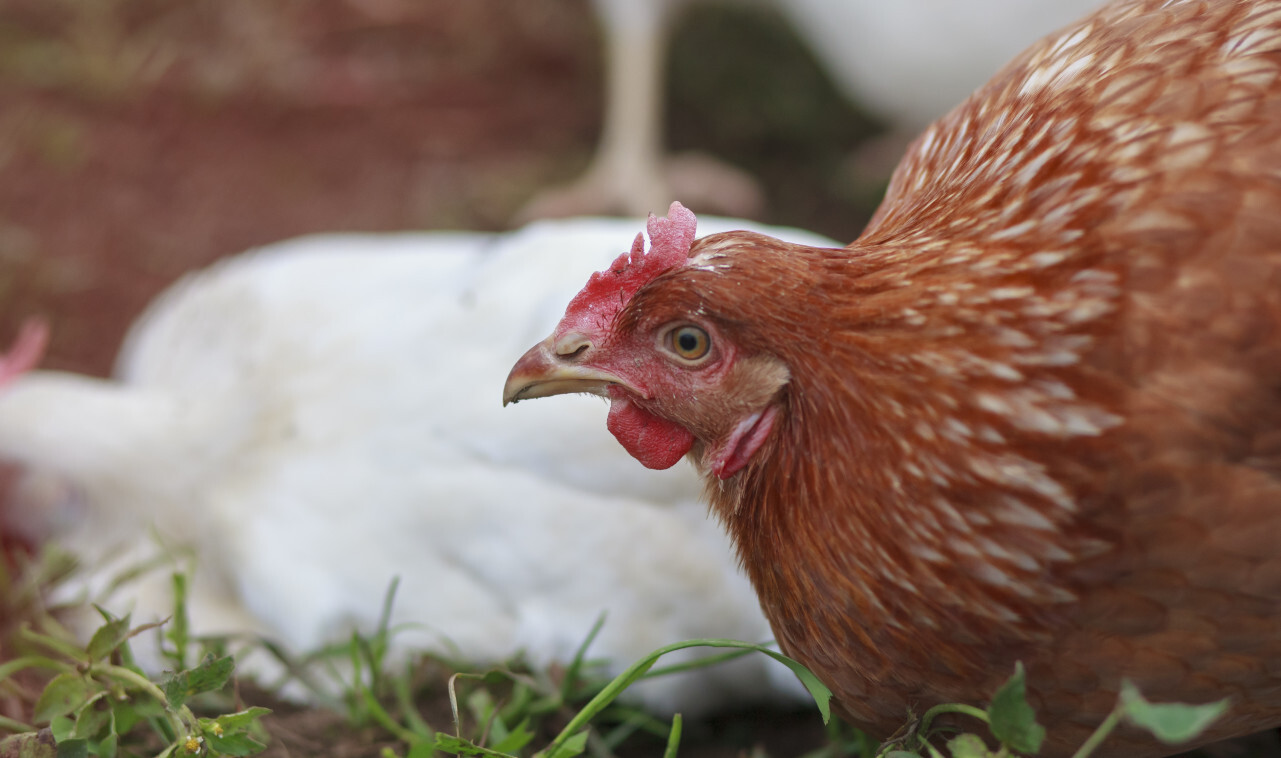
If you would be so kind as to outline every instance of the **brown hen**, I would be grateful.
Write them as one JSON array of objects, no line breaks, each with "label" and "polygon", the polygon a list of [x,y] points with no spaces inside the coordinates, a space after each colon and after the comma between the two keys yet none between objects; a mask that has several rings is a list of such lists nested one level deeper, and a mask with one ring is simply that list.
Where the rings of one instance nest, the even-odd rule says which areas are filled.
[{"label": "brown hen", "polygon": [[[811,668],[834,692],[843,715],[881,738],[934,703],[983,701],[1023,661],[1050,755],[1067,754],[1105,717],[1125,676],[1153,699],[1204,702],[1230,696],[1233,706],[1204,739],[1220,738],[1281,724],[1281,2],[1124,0],[1035,45],[913,144],[864,236],[843,250],[806,248],[741,231],[694,240],[693,214],[674,204],[668,221],[650,219],[650,252],[637,248],[588,282],[552,336],[519,360],[504,390],[508,401],[583,390],[611,397],[610,430],[643,464],[663,468],[687,454],[707,475],[710,505],[731,533],[783,650]],[[1106,744],[1113,753],[1154,756],[1176,750],[1132,732]]]}]

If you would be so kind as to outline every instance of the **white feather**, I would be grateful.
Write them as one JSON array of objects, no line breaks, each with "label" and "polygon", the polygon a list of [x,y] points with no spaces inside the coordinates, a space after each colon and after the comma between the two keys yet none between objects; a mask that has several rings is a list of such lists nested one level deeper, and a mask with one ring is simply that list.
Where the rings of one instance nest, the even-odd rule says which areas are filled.
[{"label": "white feather", "polygon": [[[192,617],[196,632],[256,631],[299,653],[374,626],[390,581],[401,578],[393,622],[416,625],[395,638],[400,649],[431,647],[483,663],[524,651],[536,663],[569,659],[601,612],[609,615],[591,654],[609,659],[615,672],[660,645],[694,637],[770,638],[770,632],[726,540],[698,501],[700,484],[685,464],[661,474],[644,470],[606,432],[604,403],[573,397],[501,408],[502,385],[511,363],[554,326],[571,294],[629,245],[639,220],[582,219],[540,223],[510,234],[437,233],[309,236],[243,254],[186,277],[158,299],[130,330],[112,381],[48,372],[30,372],[0,394],[0,455],[30,467],[24,508],[11,514],[26,530],[47,530],[105,570],[151,550],[153,529],[166,544],[198,548]],[[704,673],[653,680],[640,693],[654,710],[697,712],[747,699],[794,699],[799,691],[789,672],[758,655]],[[112,606],[141,622],[169,614],[167,577],[157,576]],[[700,233],[760,225],[703,218]],[[771,229],[772,234],[815,245],[833,243],[795,230]]]}]

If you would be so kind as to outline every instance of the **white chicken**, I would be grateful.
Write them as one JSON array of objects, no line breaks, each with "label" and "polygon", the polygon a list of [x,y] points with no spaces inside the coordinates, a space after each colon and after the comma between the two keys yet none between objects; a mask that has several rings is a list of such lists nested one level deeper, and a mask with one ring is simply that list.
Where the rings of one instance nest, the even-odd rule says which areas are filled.
[{"label": "white chicken", "polygon": [[[699,636],[767,640],[770,631],[723,535],[707,518],[693,471],[680,468],[660,477],[636,467],[622,448],[598,442],[605,404],[526,405],[502,411],[499,395],[509,363],[554,322],[583,275],[617,256],[641,225],[637,220],[580,219],[539,223],[509,234],[426,233],[310,236],[251,251],[190,275],[162,295],[134,325],[119,356],[114,381],[46,371],[27,372],[0,391],[0,458],[16,461],[30,473],[8,511],[9,526],[61,540],[100,571],[154,551],[155,535],[168,547],[195,547],[197,558],[191,613],[195,633],[254,632],[299,653],[374,626],[392,578],[401,579],[392,623],[411,626],[393,639],[399,649],[435,649],[478,662],[501,660],[522,649],[535,664],[570,659],[602,611],[607,622],[590,652],[618,670],[663,644]],[[700,672],[648,681],[638,696],[657,712],[700,712],[753,698],[789,700],[800,692],[789,671],[759,655]],[[140,621],[168,615],[168,576],[154,575],[107,605]],[[810,245],[831,242],[796,229],[766,231]],[[707,231],[760,225],[704,218]]]},{"label": "white chicken", "polygon": [[[1096,8],[1103,0],[893,0],[771,0],[790,21],[846,96],[886,122],[898,151],[884,161],[887,176],[910,138],[966,97],[1030,42]],[[753,216],[763,208],[763,195],[748,174],[699,154],[664,156],[662,139],[664,59],[668,29],[677,12],[692,0],[593,0],[605,42],[606,89],[602,133],[594,159],[585,174],[570,185],[540,193],[521,211],[522,218],[608,212],[644,213],[680,198],[729,214]]]}]

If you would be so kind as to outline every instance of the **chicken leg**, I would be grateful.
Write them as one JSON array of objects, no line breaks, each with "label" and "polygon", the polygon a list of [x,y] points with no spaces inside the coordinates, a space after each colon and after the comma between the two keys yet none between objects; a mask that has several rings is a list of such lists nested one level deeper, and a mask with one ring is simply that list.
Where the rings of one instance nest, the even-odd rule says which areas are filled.
[{"label": "chicken leg", "polygon": [[668,25],[679,0],[595,0],[596,12],[601,21],[606,42],[606,102],[602,135],[591,165],[583,175],[570,184],[540,193],[519,212],[520,220],[586,214],[644,215],[654,208],[666,207],[677,195],[694,206],[729,215],[749,217],[759,216],[764,204],[763,193],[752,178],[744,172],[699,153],[688,153],[664,158],[662,144],[664,58]]}]

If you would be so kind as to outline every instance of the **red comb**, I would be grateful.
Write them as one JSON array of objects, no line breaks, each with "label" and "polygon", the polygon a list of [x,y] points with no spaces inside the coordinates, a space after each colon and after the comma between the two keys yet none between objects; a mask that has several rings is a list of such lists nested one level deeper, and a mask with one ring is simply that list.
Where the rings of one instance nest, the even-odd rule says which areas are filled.
[{"label": "red comb", "polygon": [[629,252],[620,255],[608,269],[592,274],[587,284],[570,302],[558,331],[562,332],[585,326],[604,328],[617,312],[645,284],[662,273],[683,264],[688,258],[690,248],[695,238],[696,216],[678,202],[673,202],[668,211],[668,217],[660,218],[650,213],[647,225],[650,246],[648,251],[644,250],[644,234],[637,235]]}]

